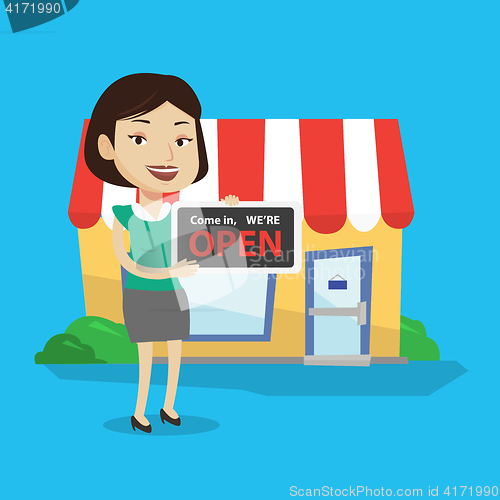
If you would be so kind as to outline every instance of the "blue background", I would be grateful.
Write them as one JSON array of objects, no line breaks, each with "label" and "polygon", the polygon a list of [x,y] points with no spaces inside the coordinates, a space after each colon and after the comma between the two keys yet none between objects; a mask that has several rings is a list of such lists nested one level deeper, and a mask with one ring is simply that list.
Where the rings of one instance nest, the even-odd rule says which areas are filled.
[{"label": "blue background", "polygon": [[[498,189],[498,2],[359,1],[273,2],[147,2],[82,0],[71,12],[49,23],[19,34],[11,34],[6,14],[0,14],[2,114],[0,122],[4,202],[2,228],[3,338],[3,456],[9,459],[3,485],[21,492],[21,498],[45,490],[57,499],[71,492],[74,498],[163,494],[170,498],[226,498],[287,498],[290,485],[307,488],[324,486],[423,487],[430,485],[498,485],[498,319],[497,211]],[[212,432],[146,441],[104,429],[102,421],[132,413],[136,385],[61,381],[33,361],[34,354],[84,312],[77,233],[66,216],[82,126],[103,90],[117,78],[137,71],[175,74],[189,82],[201,99],[204,118],[399,118],[415,210],[414,222],[403,233],[402,314],[424,322],[429,336],[437,340],[443,360],[458,360],[470,372],[429,397],[266,397],[235,390],[218,391],[180,386],[177,405],[185,411],[217,420],[221,428]],[[163,388],[152,387],[151,398],[161,401]]]}]

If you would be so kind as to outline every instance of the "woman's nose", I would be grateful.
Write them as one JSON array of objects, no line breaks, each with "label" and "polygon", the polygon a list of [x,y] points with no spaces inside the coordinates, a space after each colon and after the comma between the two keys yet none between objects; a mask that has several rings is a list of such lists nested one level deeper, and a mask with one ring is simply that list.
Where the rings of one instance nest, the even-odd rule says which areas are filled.
[{"label": "woman's nose", "polygon": [[170,162],[173,161],[173,149],[170,143],[167,143],[167,149],[165,153],[166,155],[166,162]]}]

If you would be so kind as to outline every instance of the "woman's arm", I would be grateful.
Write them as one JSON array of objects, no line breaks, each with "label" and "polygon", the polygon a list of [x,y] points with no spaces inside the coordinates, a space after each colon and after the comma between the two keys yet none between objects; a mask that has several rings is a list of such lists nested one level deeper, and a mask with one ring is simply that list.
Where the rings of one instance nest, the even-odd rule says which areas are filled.
[{"label": "woman's arm", "polygon": [[[120,264],[129,272],[141,278],[152,279],[156,280],[177,277],[187,277],[195,274],[199,266],[195,261],[191,261],[187,262],[187,258],[180,262],[169,268],[147,268],[141,265],[141,271],[137,268],[136,264],[127,253],[123,239],[123,227],[115,216],[113,224],[112,236],[114,252]],[[151,271],[145,271],[145,269],[151,269]]]}]

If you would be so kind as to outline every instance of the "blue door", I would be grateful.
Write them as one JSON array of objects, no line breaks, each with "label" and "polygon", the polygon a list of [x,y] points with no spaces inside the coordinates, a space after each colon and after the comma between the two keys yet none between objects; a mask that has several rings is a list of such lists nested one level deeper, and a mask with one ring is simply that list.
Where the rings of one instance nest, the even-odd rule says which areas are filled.
[{"label": "blue door", "polygon": [[372,265],[373,247],[351,248],[306,252],[306,355],[369,355],[369,342],[371,299]]}]

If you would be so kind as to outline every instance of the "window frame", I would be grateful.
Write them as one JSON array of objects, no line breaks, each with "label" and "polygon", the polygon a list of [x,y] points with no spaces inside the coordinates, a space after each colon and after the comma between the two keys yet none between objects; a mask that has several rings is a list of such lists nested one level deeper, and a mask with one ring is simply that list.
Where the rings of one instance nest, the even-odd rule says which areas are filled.
[{"label": "window frame", "polygon": [[271,338],[272,322],[273,318],[274,304],[276,288],[276,274],[268,274],[267,282],[266,299],[264,322],[264,329],[263,334],[230,334],[218,335],[210,334],[205,335],[201,334],[194,334],[190,333],[189,339],[183,342],[216,341],[256,341],[269,342]]}]

